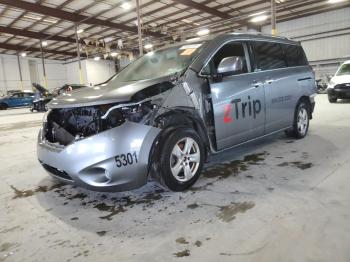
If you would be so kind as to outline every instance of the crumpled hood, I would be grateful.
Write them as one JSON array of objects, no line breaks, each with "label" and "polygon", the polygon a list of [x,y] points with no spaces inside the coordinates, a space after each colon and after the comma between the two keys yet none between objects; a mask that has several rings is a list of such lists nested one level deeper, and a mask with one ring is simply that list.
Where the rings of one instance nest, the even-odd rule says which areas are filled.
[{"label": "crumpled hood", "polygon": [[129,102],[132,96],[138,92],[148,87],[164,82],[170,81],[171,76],[169,76],[156,79],[144,80],[132,82],[120,82],[115,79],[105,84],[98,85],[93,87],[88,87],[71,92],[57,97],[52,100],[47,106],[50,108],[66,108],[75,107],[90,106],[104,104],[123,102]]},{"label": "crumpled hood", "polygon": [[342,75],[338,76],[334,76],[331,80],[332,84],[336,85],[339,84],[350,83],[350,75]]}]

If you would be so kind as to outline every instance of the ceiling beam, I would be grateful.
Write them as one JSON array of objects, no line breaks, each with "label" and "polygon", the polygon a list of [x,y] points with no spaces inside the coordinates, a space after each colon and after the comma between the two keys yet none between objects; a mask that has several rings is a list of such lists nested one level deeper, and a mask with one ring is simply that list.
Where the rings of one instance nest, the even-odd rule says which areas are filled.
[{"label": "ceiling beam", "polygon": [[[70,21],[74,23],[78,23],[80,22],[86,24],[103,26],[108,27],[115,29],[137,33],[137,27],[124,25],[125,24],[117,23],[92,17],[92,18],[87,16],[78,14],[55,8],[29,2],[20,0],[0,0],[0,4],[10,6],[32,12],[41,14],[43,15],[55,17],[60,19]],[[161,37],[162,35],[161,33],[147,31],[143,33],[148,36]]]},{"label": "ceiling beam", "polygon": [[12,28],[8,27],[0,26],[0,32],[9,34],[21,36],[30,38],[42,40],[47,39],[56,41],[65,42],[76,43],[76,41],[74,38],[70,38],[57,35],[55,35],[53,36],[48,34],[31,31],[22,29]]},{"label": "ceiling beam", "polygon": [[196,9],[200,11],[208,13],[215,16],[219,17],[223,19],[228,19],[232,17],[227,13],[216,10],[218,9],[211,8],[201,3],[195,2],[191,0],[173,0],[171,1],[175,2],[179,4],[182,4],[189,7]]},{"label": "ceiling beam", "polygon": [[[24,46],[9,44],[4,43],[0,43],[0,49],[3,49],[16,51],[18,52],[25,49],[28,51],[33,52],[41,52],[41,50],[42,49],[33,47],[27,48]],[[45,49],[45,53],[50,53],[55,54],[68,56],[75,57],[76,55],[76,53],[72,52],[59,51],[55,50]]]}]

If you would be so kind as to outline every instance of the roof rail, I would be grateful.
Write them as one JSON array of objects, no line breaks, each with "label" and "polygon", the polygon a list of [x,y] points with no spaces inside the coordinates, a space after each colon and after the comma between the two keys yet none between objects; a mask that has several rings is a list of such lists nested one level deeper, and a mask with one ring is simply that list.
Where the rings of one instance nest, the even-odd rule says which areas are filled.
[{"label": "roof rail", "polygon": [[278,36],[270,34],[268,34],[260,32],[253,31],[251,32],[247,31],[245,32],[231,32],[234,34],[246,34],[257,35],[269,37],[278,38],[282,39],[291,40],[290,38],[282,36]]}]

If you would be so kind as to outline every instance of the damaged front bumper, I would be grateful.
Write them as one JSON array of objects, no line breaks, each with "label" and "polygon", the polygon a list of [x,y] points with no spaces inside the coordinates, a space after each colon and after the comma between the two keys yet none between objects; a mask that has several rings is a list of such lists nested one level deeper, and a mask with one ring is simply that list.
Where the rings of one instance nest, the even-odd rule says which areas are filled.
[{"label": "damaged front bumper", "polygon": [[137,188],[143,186],[147,181],[150,154],[153,143],[161,130],[155,127],[140,124],[127,121],[119,126],[75,142],[66,146],[62,146],[49,142],[42,137],[41,130],[38,137],[37,155],[40,162],[47,171],[54,177],[62,181],[80,186],[90,190],[99,191],[123,191]]}]

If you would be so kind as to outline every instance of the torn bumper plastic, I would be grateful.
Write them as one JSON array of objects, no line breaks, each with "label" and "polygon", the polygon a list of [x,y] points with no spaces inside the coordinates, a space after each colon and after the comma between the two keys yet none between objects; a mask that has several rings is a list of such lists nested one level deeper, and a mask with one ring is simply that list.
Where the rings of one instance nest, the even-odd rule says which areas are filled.
[{"label": "torn bumper plastic", "polygon": [[148,168],[151,148],[153,143],[160,131],[160,129],[150,126],[130,122],[126,122],[122,125],[76,142],[65,147],[50,143],[42,138],[41,131],[39,132],[37,148],[37,155],[40,162],[50,175],[62,181],[96,191],[125,191],[143,186],[147,181]]}]

